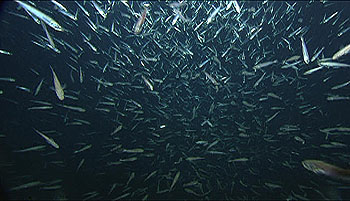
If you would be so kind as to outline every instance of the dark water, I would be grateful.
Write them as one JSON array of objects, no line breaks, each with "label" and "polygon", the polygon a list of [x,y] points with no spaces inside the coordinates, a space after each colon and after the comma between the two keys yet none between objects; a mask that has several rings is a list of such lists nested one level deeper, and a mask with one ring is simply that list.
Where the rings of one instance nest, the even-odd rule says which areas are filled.
[{"label": "dark water", "polygon": [[[349,86],[334,91],[330,88],[349,81],[349,68],[325,68],[310,75],[303,75],[304,71],[317,67],[317,60],[307,65],[303,61],[300,36],[305,37],[310,59],[318,49],[325,48],[318,59],[331,57],[338,50],[348,44],[350,31],[338,36],[340,32],[350,26],[349,17],[349,2],[298,1],[289,13],[285,14],[288,7],[296,2],[282,2],[240,1],[242,15],[234,11],[225,18],[226,10],[221,11],[212,23],[206,24],[207,16],[220,5],[225,8],[224,2],[202,2],[189,1],[181,11],[192,23],[177,20],[178,32],[171,23],[175,15],[168,3],[151,1],[145,24],[140,35],[133,34],[132,29],[137,19],[123,3],[117,1],[110,9],[104,21],[90,2],[86,2],[84,6],[90,14],[89,20],[110,30],[113,21],[120,36],[98,29],[97,34],[88,25],[87,18],[74,1],[61,1],[72,14],[78,9],[78,19],[75,21],[59,13],[49,1],[35,2],[38,9],[52,17],[70,32],[58,32],[47,26],[61,54],[35,45],[32,41],[47,40],[42,26],[35,23],[27,13],[14,2],[1,3],[0,24],[0,49],[8,51],[13,55],[0,54],[1,67],[0,76],[15,78],[15,82],[0,81],[0,104],[1,108],[0,137],[0,183],[8,199],[87,199],[89,192],[96,192],[92,199],[110,200],[129,193],[124,199],[142,199],[147,195],[150,200],[180,199],[350,199],[346,184],[308,171],[302,167],[301,162],[306,159],[322,160],[344,168],[349,167],[349,135],[343,134],[326,136],[320,129],[332,127],[349,127],[350,100],[327,101],[328,95],[348,96]],[[60,101],[55,94],[50,66],[54,68],[61,84],[65,85],[65,101]],[[285,60],[298,54],[302,62],[296,66],[298,70],[280,68]],[[242,71],[254,72],[252,67],[259,63],[275,60],[279,62],[256,72],[254,76],[243,76]],[[35,133],[34,128],[44,132],[59,144],[60,148],[56,150]],[[27,110],[34,106],[41,106],[31,100],[47,101],[54,107],[49,110]],[[44,150],[19,153],[13,151],[39,145],[47,145]],[[40,185],[17,190],[10,189],[34,181],[41,181]],[[128,2],[134,12],[142,13],[142,2]],[[84,108],[87,112],[78,112],[61,107],[60,103]],[[171,192],[160,192],[170,187],[178,170],[181,175]],[[319,147],[330,142],[340,142],[347,146],[328,148]],[[144,152],[133,154],[123,153],[123,149],[143,148]],[[217,89],[206,77],[204,71],[214,77],[220,84]],[[125,162],[115,166],[110,163],[137,156],[137,161]],[[206,146],[197,144],[198,141],[219,142],[208,150]],[[253,27],[263,29],[251,40],[249,33]],[[98,50],[93,51],[83,39],[82,32]],[[288,36],[299,28],[307,27],[302,35]],[[152,81],[153,92],[147,87],[141,75]],[[191,162],[184,160],[192,155],[206,159]],[[94,78],[113,83],[113,87],[99,84]],[[90,122],[82,125],[68,125],[78,119]],[[274,93],[283,99],[270,98],[261,101],[269,93]],[[339,13],[326,24],[319,24],[335,12]],[[119,125],[123,126],[121,131],[111,137],[110,133]],[[37,86],[43,78],[43,84],[37,96],[33,95]],[[294,125],[297,129],[293,131],[282,131],[286,125]],[[79,83],[79,67],[84,72],[84,83]],[[89,143],[91,148],[76,154],[73,153]],[[265,71],[265,77],[257,87],[252,87]],[[159,58],[156,61],[143,61],[142,56]],[[248,158],[247,162],[227,162],[238,158]],[[99,1],[98,5],[109,7],[109,1]],[[348,54],[338,62],[350,63]],[[44,187],[60,185],[60,189],[48,190]],[[114,106],[100,105],[105,101],[114,102]],[[71,50],[63,41],[77,49],[78,54]],[[211,60],[202,68],[197,67],[207,59]],[[157,170],[156,174],[146,181],[147,175]],[[207,119],[214,125],[200,125]],[[215,50],[221,65],[214,61]],[[197,185],[183,186],[192,181],[197,181]],[[100,111],[95,108],[109,108],[109,112]],[[218,151],[226,154],[211,154],[207,151]],[[243,100],[256,106],[251,107],[244,105]],[[265,122],[278,111],[278,115],[270,121]],[[205,38],[204,43],[199,41],[198,34]],[[22,91],[18,86],[28,88],[30,92]],[[203,25],[194,32],[195,27],[203,21]],[[215,33],[223,26],[222,31],[214,38]],[[220,56],[232,45],[226,56]],[[295,140],[296,136],[303,139],[305,143]],[[273,111],[272,106],[285,108]],[[28,18],[24,19],[11,13],[19,14]],[[77,167],[83,159],[83,164],[77,172]],[[290,49],[282,37],[290,42]],[[193,53],[183,53],[187,48]],[[140,103],[140,108],[130,100]],[[110,151],[119,144],[119,149]],[[109,193],[114,183],[116,188]],[[49,183],[59,179],[57,184]],[[197,194],[189,193],[188,188]]]}]

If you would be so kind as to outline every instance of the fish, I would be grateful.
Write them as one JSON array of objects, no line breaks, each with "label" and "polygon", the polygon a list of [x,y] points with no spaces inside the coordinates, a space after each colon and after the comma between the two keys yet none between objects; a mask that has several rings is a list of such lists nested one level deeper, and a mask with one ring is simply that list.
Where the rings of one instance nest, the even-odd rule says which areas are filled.
[{"label": "fish", "polygon": [[145,7],[141,15],[138,19],[133,28],[134,34],[139,34],[142,30],[143,25],[145,21],[148,10]]},{"label": "fish", "polygon": [[350,81],[348,81],[342,84],[337,85],[331,88],[333,90],[341,88],[346,86],[350,84]]},{"label": "fish", "polygon": [[335,95],[333,96],[328,96],[327,99],[328,101],[343,100],[350,100],[350,97],[344,96]]},{"label": "fish", "polygon": [[337,11],[331,15],[327,18],[322,21],[321,24],[325,24],[338,14],[338,11]]},{"label": "fish", "polygon": [[45,186],[40,188],[40,190],[55,190],[63,188],[62,187],[62,185],[56,185],[52,186]]},{"label": "fish", "polygon": [[[113,199],[114,200],[122,200],[131,194],[130,193],[130,192],[126,193],[125,193]],[[87,200],[86,198],[85,200]]]},{"label": "fish", "polygon": [[253,88],[256,88],[260,83],[263,79],[266,74],[266,72],[264,72],[264,74],[257,80],[253,86]]},{"label": "fish", "polygon": [[279,96],[271,92],[270,92],[266,94],[268,95],[267,96],[281,100],[283,99]]},{"label": "fish", "polygon": [[206,78],[207,78],[211,81],[213,85],[218,86],[219,84],[215,79],[214,77],[213,77],[208,73],[204,71],[205,76],[206,74]]},{"label": "fish", "polygon": [[309,71],[304,72],[304,75],[309,75],[313,73],[322,69],[323,69],[324,66],[320,66],[312,69],[307,70]]},{"label": "fish", "polygon": [[247,158],[237,158],[235,159],[230,160],[227,162],[245,162],[250,160]]},{"label": "fish", "polygon": [[40,151],[44,149],[45,147],[46,149],[46,145],[38,145],[36,146],[27,148],[19,150],[14,150],[13,152],[21,153],[23,152],[36,151]]},{"label": "fish", "polygon": [[60,83],[56,74],[51,66],[50,66],[52,73],[54,82],[54,86],[56,94],[60,101],[61,99],[61,101],[64,100],[64,91]]},{"label": "fish", "polygon": [[91,148],[92,146],[92,144],[88,144],[90,145],[87,145],[78,150],[74,151],[74,154],[76,154],[84,151]]},{"label": "fish", "polygon": [[60,147],[53,139],[46,136],[46,135],[39,131],[33,128],[35,132],[41,136],[41,137],[45,139],[47,143],[54,147],[54,148],[59,149]]},{"label": "fish", "polygon": [[345,55],[349,53],[350,51],[350,44],[347,45],[335,53],[332,57],[333,60],[336,60]]},{"label": "fish", "polygon": [[319,56],[325,48],[326,47],[322,47],[319,51],[315,53],[315,55],[311,58],[311,62],[315,61]]},{"label": "fish", "polygon": [[29,100],[34,103],[41,104],[49,106],[53,105],[52,104],[48,102],[44,101],[34,100]]},{"label": "fish", "polygon": [[152,84],[146,77],[142,75],[143,76],[141,76],[145,83],[152,92],[153,90],[154,89]]},{"label": "fish", "polygon": [[268,123],[269,122],[277,116],[280,112],[279,110],[278,112],[277,112],[265,121],[265,123]]},{"label": "fish", "polygon": [[78,1],[75,1],[75,2],[78,6],[84,13],[88,18],[90,15],[90,14],[83,6],[78,3]]},{"label": "fish", "polygon": [[60,32],[64,31],[63,27],[56,21],[52,18],[39,10],[36,8],[24,2],[17,0],[15,0],[20,6],[33,15],[41,20],[55,30]]},{"label": "fish", "polygon": [[37,96],[40,90],[44,80],[44,77],[39,83],[37,87],[36,88],[34,95],[35,96]]},{"label": "fish", "polygon": [[310,60],[306,44],[303,37],[300,37],[302,45],[302,49],[303,59],[305,63],[305,64],[309,64],[310,62]]},{"label": "fish", "polygon": [[79,112],[84,112],[87,110],[85,109],[80,107],[67,105],[57,104],[58,105],[67,109],[68,109]]},{"label": "fish", "polygon": [[240,14],[241,13],[241,9],[237,1],[235,0],[231,1],[233,2],[234,7],[236,11],[236,12]]},{"label": "fish", "polygon": [[275,61],[270,61],[262,63],[260,63],[254,66],[253,68],[256,73],[257,68],[258,69],[260,69],[264,67],[269,66],[278,62],[277,60],[273,60]]},{"label": "fish", "polygon": [[231,7],[233,3],[233,1],[228,1],[226,7],[225,11],[226,10],[229,10]]},{"label": "fish", "polygon": [[193,161],[206,159],[203,157],[188,157],[184,160],[189,161]]},{"label": "fish", "polygon": [[32,91],[30,89],[23,86],[16,86],[16,88],[27,92],[29,93]]},{"label": "fish", "polygon": [[303,160],[302,163],[303,167],[308,170],[317,174],[324,175],[334,179],[350,182],[350,169],[344,169],[331,164],[325,162],[320,160]]},{"label": "fish", "polygon": [[324,61],[320,61],[319,64],[321,66],[328,67],[337,68],[350,67],[350,64],[347,64],[338,62]]},{"label": "fish", "polygon": [[159,171],[157,170],[156,170],[152,172],[144,179],[144,183],[145,182],[153,176]]},{"label": "fish", "polygon": [[171,24],[174,25],[175,25],[180,16],[181,15],[177,14],[176,15],[173,20]]},{"label": "fish", "polygon": [[282,188],[282,186],[280,185],[266,182],[264,184],[270,188],[274,189],[275,188]]},{"label": "fish", "polygon": [[140,148],[136,148],[134,149],[123,149],[123,153],[143,153],[144,151],[144,149]]},{"label": "fish", "polygon": [[221,8],[221,6],[220,6],[215,9],[214,10],[209,16],[207,19],[206,23],[209,24],[215,19],[215,17],[219,12]]},{"label": "fish", "polygon": [[93,0],[91,0],[91,2],[95,8],[98,12],[103,18],[104,20],[107,16],[107,13]]},{"label": "fish", "polygon": [[[83,180],[91,183],[91,179],[100,178],[101,188],[94,189],[82,185],[80,198],[97,200],[114,199],[159,199],[170,197],[176,199],[189,195],[195,199],[214,199],[218,197],[233,199],[263,199],[265,191],[280,191],[279,196],[287,195],[291,199],[312,199],[312,195],[301,190],[312,191],[313,181],[297,186],[298,190],[285,189],[283,178],[265,176],[276,171],[280,165],[290,170],[296,170],[295,164],[302,166],[298,160],[308,148],[326,158],[335,157],[343,162],[347,159],[346,152],[349,147],[346,140],[350,133],[346,110],[339,115],[350,100],[347,90],[350,85],[346,77],[349,52],[337,53],[347,45],[346,35],[350,33],[350,21],[340,7],[342,2],[318,2],[292,3],[276,1],[170,1],[158,3],[154,1],[124,1],[102,0],[70,2],[55,0],[45,2],[19,0],[50,16],[61,25],[64,32],[56,31],[40,18],[19,6],[15,1],[4,12],[0,25],[10,32],[3,33],[4,39],[0,43],[0,49],[7,50],[11,56],[0,52],[4,68],[0,80],[0,100],[7,111],[14,111],[4,123],[34,127],[53,142],[31,130],[32,135],[25,136],[26,141],[12,140],[24,136],[5,128],[0,133],[0,138],[11,142],[12,154],[19,156],[0,165],[15,187],[33,181],[42,181],[34,184],[33,190],[64,194],[64,184],[51,184],[45,176],[51,173],[53,179],[58,177],[51,171],[69,169],[81,175],[88,171],[93,176]],[[42,160],[33,160],[33,168],[48,170],[44,175],[16,170],[17,160],[22,160],[28,156]],[[22,186],[16,193],[27,194],[30,184]],[[276,161],[276,154],[286,156],[289,160]],[[52,128],[51,133],[40,129],[39,125]],[[305,12],[313,11],[313,17],[304,17]],[[268,164],[270,168],[258,169],[260,164]],[[300,167],[305,173],[316,177],[314,173]],[[238,173],[249,173],[253,180]],[[308,57],[302,55],[304,44]],[[21,59],[27,53],[35,56]],[[38,200],[46,195],[36,194]],[[317,34],[318,28],[322,28],[322,34]],[[333,12],[338,12],[335,16],[328,18]],[[62,82],[70,85],[66,90]],[[320,25],[323,18],[328,23]],[[313,122],[308,127],[303,122]],[[312,143],[315,137],[319,143]],[[315,132],[307,132],[311,127]]]},{"label": "fish", "polygon": [[60,3],[55,0],[51,0],[52,3],[56,6],[58,6],[56,7],[66,12],[68,12],[67,8]]},{"label": "fish", "polygon": [[211,147],[212,147],[216,145],[220,140],[218,139],[216,140],[210,144],[207,148],[208,151]]},{"label": "fish", "polygon": [[79,77],[80,83],[83,83],[83,72],[81,67],[79,67]]},{"label": "fish", "polygon": [[169,189],[169,192],[173,190],[173,188],[178,180],[180,176],[180,171],[178,171],[175,176],[171,185]]},{"label": "fish", "polygon": [[1,55],[2,54],[9,55],[10,56],[14,54],[10,52],[5,50],[0,50]]},{"label": "fish", "polygon": [[81,167],[84,163],[85,162],[85,158],[81,159],[81,160],[76,170],[74,171],[77,172],[78,172]]},{"label": "fish", "polygon": [[131,180],[135,178],[135,172],[132,172],[127,182],[126,181],[126,186],[128,186],[131,181]]},{"label": "fish", "polygon": [[32,107],[26,109],[28,110],[46,110],[54,108],[51,106],[36,106],[38,107]]},{"label": "fish", "polygon": [[29,188],[32,187],[38,186],[44,184],[43,182],[38,181],[35,181],[31,182],[17,186],[9,189],[9,191],[16,191]]},{"label": "fish", "polygon": [[13,78],[7,77],[0,77],[0,81],[14,82],[17,81]]},{"label": "fish", "polygon": [[139,158],[135,157],[130,157],[132,158],[126,158],[118,160],[121,162],[130,162],[135,161]]},{"label": "fish", "polygon": [[75,21],[79,20],[78,19],[77,16],[78,12],[74,13],[76,14],[74,15],[71,13],[70,12],[59,9],[58,12],[59,12],[64,15]]}]

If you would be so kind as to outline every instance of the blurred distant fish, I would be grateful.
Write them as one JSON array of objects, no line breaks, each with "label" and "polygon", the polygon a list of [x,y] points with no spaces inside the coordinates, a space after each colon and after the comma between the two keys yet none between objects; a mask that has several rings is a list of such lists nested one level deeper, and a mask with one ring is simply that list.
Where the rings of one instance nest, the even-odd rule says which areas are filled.
[{"label": "blurred distant fish", "polygon": [[4,50],[0,50],[0,53],[3,54],[8,55],[12,55],[12,53]]},{"label": "blurred distant fish", "polygon": [[219,12],[221,8],[221,6],[220,6],[216,8],[210,15],[207,19],[206,23],[209,24],[213,21],[215,17]]},{"label": "blurred distant fish", "polygon": [[153,91],[153,86],[151,82],[144,76],[142,74],[142,78],[150,90]]},{"label": "blurred distant fish", "polygon": [[240,13],[241,11],[241,9],[237,1],[235,0],[233,0],[233,4],[235,8],[236,12]]},{"label": "blurred distant fish", "polygon": [[177,8],[182,7],[187,5],[188,4],[184,1],[179,1],[181,2],[173,2],[168,5],[172,8]]},{"label": "blurred distant fish", "polygon": [[100,15],[105,19],[107,17],[107,13],[94,1],[92,0],[91,2]]}]

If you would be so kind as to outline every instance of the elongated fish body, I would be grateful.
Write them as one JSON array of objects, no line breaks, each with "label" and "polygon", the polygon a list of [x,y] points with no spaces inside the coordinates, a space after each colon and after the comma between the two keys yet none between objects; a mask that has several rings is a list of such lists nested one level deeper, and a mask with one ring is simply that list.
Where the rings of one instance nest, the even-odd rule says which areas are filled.
[{"label": "elongated fish body", "polygon": [[52,71],[54,82],[54,86],[56,94],[59,99],[60,100],[64,100],[64,92],[62,87],[59,81],[57,76],[54,71],[52,67],[50,67]]},{"label": "elongated fish body", "polygon": [[309,64],[310,60],[306,44],[303,37],[299,38],[301,39],[302,47],[303,58],[305,63],[308,64]]},{"label": "elongated fish body", "polygon": [[350,54],[350,44],[348,44],[348,45],[341,49],[332,56],[332,59],[335,60],[343,56],[344,55],[348,54],[349,52]]},{"label": "elongated fish body", "polygon": [[256,73],[257,68],[258,69],[260,69],[267,66],[274,64],[278,62],[277,60],[273,60],[275,61],[270,61],[262,63],[260,63],[254,66],[253,68]]},{"label": "elongated fish body", "polygon": [[241,9],[237,1],[235,0],[233,0],[233,4],[235,8],[236,12],[240,13],[241,11]]},{"label": "elongated fish body", "polygon": [[319,65],[322,66],[335,68],[350,67],[350,65],[348,64],[336,62],[332,62],[328,61],[330,62],[319,62]]},{"label": "elongated fish body", "polygon": [[41,20],[41,23],[43,28],[45,32],[49,42],[52,47],[52,48],[56,48],[56,47],[52,38],[48,31],[46,26],[44,22]]},{"label": "elongated fish body", "polygon": [[107,13],[106,15],[105,11],[103,11],[101,7],[94,1],[91,1],[91,2],[100,15],[105,19],[107,17]]},{"label": "elongated fish body", "polygon": [[210,15],[207,19],[207,22],[205,23],[210,24],[218,13],[220,11],[221,7],[220,6],[216,8]]},{"label": "elongated fish body", "polygon": [[147,9],[145,8],[141,15],[136,23],[134,27],[134,29],[133,29],[135,34],[139,34],[141,32],[143,25],[144,24],[147,13]]},{"label": "elongated fish body", "polygon": [[318,160],[304,160],[303,162],[302,160],[302,165],[308,170],[313,172],[317,174],[325,175],[334,179],[336,179],[350,182],[350,170],[348,169],[344,169],[328,163]]},{"label": "elongated fish body", "polygon": [[48,25],[57,31],[64,31],[64,30],[61,25],[52,18],[34,7],[28,4],[21,1],[15,0],[20,6],[29,12],[36,17],[40,19]]},{"label": "elongated fish body", "polygon": [[45,139],[47,143],[54,147],[54,148],[59,149],[59,145],[52,139],[46,136],[46,135],[39,131],[35,129],[33,130],[43,138]]},{"label": "elongated fish body", "polygon": [[144,76],[142,74],[142,78],[150,90],[153,91],[153,86],[151,82]]},{"label": "elongated fish body", "polygon": [[320,66],[309,70],[305,72],[304,71],[304,75],[307,75],[312,74],[312,73],[320,70],[323,69],[324,66]]},{"label": "elongated fish body", "polygon": [[34,96],[36,96],[39,92],[43,83],[44,79],[42,79],[38,85],[35,91]]}]

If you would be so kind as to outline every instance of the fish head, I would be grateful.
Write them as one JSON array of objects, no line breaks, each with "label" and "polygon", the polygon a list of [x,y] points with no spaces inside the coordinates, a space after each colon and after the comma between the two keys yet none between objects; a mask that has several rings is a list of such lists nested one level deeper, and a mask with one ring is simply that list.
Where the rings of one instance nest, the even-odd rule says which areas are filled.
[{"label": "fish head", "polygon": [[320,167],[320,166],[317,162],[316,160],[304,160],[306,161],[302,161],[302,163],[303,167],[310,171],[311,171],[317,174],[324,174],[326,173],[324,169]]}]

